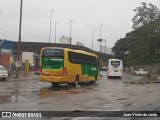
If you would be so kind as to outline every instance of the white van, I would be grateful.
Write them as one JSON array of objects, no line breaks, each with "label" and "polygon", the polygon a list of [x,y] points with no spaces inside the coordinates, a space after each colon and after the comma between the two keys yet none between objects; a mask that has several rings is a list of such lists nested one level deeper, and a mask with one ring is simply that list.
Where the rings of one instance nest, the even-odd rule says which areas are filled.
[{"label": "white van", "polygon": [[107,62],[107,74],[108,78],[115,77],[117,77],[121,79],[121,77],[123,74],[123,64],[122,60],[116,59],[109,59]]}]

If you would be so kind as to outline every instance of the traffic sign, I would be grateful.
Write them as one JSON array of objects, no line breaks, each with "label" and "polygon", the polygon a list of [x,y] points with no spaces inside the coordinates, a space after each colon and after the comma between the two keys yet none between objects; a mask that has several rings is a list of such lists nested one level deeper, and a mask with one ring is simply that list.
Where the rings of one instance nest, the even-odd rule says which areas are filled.
[{"label": "traffic sign", "polygon": [[21,67],[21,62],[20,61],[16,61],[15,66],[17,67]]}]

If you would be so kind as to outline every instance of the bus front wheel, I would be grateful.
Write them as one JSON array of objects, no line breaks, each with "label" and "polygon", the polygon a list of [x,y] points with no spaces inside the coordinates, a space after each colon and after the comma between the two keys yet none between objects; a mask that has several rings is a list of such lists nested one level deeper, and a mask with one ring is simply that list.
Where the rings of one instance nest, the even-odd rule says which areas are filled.
[{"label": "bus front wheel", "polygon": [[55,87],[59,87],[59,83],[52,83],[52,88],[54,86]]},{"label": "bus front wheel", "polygon": [[95,80],[89,82],[92,84],[94,84],[97,79],[97,75],[95,75]]}]

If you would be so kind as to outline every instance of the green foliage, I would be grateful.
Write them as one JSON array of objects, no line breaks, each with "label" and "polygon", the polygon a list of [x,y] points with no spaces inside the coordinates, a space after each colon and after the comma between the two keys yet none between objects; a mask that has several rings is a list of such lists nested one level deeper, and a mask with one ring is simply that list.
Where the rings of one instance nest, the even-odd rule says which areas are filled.
[{"label": "green foliage", "polygon": [[156,63],[160,62],[160,55],[158,51],[159,50],[160,52],[160,12],[157,8],[157,7],[151,4],[151,3],[147,5],[145,2],[142,2],[142,6],[135,9],[136,14],[132,20],[133,22],[133,27],[135,30],[130,32],[126,34],[125,38],[122,38],[116,42],[114,47],[112,49],[116,58],[123,60],[125,66],[128,66],[137,64]]},{"label": "green foliage", "polygon": [[127,38],[123,38],[119,40],[115,43],[115,45],[112,49],[112,50],[114,53],[116,57],[117,58],[122,60],[125,66],[126,64],[126,58],[129,52],[128,39]]},{"label": "green foliage", "polygon": [[159,18],[160,14],[160,12],[158,8],[152,4],[150,2],[148,5],[144,2],[142,2],[142,6],[138,7],[137,8],[133,10],[136,14],[132,20],[133,21],[133,25],[132,28],[135,29],[136,29],[155,20]]},{"label": "green foliage", "polygon": [[126,66],[145,63],[153,63],[160,62],[160,55],[157,54],[158,49],[160,49],[160,17],[159,19],[144,25],[141,27],[137,28],[137,29],[126,34],[126,37],[121,39],[116,42],[114,48],[113,46],[112,50],[114,53],[116,58],[122,59]]}]

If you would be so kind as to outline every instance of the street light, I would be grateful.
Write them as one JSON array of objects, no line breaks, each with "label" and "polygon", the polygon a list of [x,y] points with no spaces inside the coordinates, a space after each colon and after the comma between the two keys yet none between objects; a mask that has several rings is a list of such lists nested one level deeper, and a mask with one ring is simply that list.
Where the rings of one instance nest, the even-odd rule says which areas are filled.
[{"label": "street light", "polygon": [[56,42],[56,26],[58,22],[55,22],[55,44]]},{"label": "street light", "polygon": [[103,24],[100,24],[100,39],[98,39],[98,42],[100,42],[100,53],[101,51],[101,45],[102,39],[101,39],[102,27]]},{"label": "street light", "polygon": [[55,10],[50,10],[51,14],[50,21],[50,25],[49,38],[49,44],[50,42],[51,33],[51,29],[52,17],[52,12]]},{"label": "street light", "polygon": [[100,53],[101,51],[101,45],[102,39],[98,39],[98,42],[100,42]]},{"label": "street light", "polygon": [[106,39],[98,39],[98,42],[100,42],[100,52],[102,52],[101,49],[101,42],[105,42],[105,45],[104,54],[106,50]]}]

